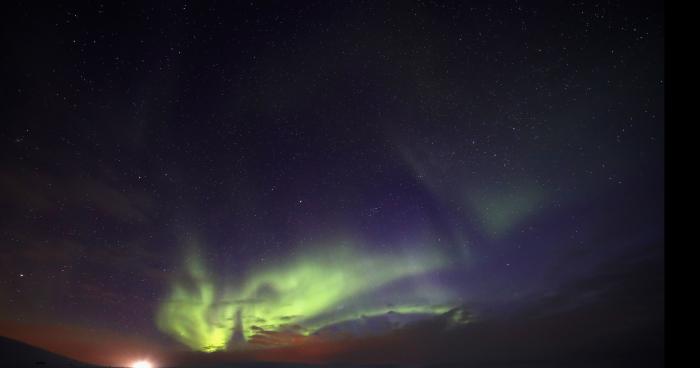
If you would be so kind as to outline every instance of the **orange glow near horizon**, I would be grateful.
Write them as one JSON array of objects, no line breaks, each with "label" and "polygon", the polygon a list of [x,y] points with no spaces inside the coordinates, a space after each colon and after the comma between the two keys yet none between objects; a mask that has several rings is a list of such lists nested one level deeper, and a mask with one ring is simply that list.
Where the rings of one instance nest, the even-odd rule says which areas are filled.
[{"label": "orange glow near horizon", "polygon": [[135,361],[141,360],[147,356],[161,361],[166,352],[165,348],[143,338],[116,334],[110,331],[72,325],[45,323],[23,323],[12,321],[0,321],[0,335],[82,362],[92,364],[112,366],[129,366]]}]

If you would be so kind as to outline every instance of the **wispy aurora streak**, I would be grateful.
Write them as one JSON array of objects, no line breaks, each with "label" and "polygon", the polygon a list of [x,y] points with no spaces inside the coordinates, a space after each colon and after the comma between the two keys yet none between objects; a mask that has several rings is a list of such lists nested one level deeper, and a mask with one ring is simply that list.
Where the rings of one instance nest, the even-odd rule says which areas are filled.
[{"label": "wispy aurora streak", "polygon": [[170,295],[167,300],[160,305],[157,312],[156,321],[158,328],[174,337],[179,341],[193,349],[205,351],[216,351],[225,347],[231,336],[231,321],[235,311],[235,305],[218,302],[214,284],[207,274],[200,256],[196,251],[192,250],[186,260],[186,268],[187,278],[173,284]]},{"label": "wispy aurora streak", "polygon": [[[390,294],[388,298],[375,298],[372,292],[390,284],[444,268],[448,260],[436,251],[408,252],[404,254],[383,255],[364,252],[349,246],[335,246],[306,252],[286,262],[256,270],[239,285],[216,285],[209,276],[197,252],[192,252],[186,259],[186,277],[174,283],[170,295],[158,308],[156,322],[159,328],[192,349],[209,352],[226,349],[232,338],[234,329],[240,330],[247,339],[253,336],[257,330],[282,331],[292,328],[297,332],[307,335],[323,327],[342,321],[352,320],[364,316],[379,315],[392,311],[399,313],[441,313],[449,309],[447,304],[451,294],[440,288],[423,285],[407,295]],[[240,320],[236,315],[240,311]]]}]

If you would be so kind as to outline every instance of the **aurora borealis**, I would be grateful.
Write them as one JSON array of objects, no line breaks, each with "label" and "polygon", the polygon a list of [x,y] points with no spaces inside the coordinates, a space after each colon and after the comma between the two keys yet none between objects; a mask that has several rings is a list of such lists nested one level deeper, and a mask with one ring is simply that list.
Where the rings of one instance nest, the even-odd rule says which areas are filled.
[{"label": "aurora borealis", "polygon": [[321,247],[290,262],[258,270],[240,286],[216,285],[209,275],[196,250],[191,250],[186,262],[186,274],[190,287],[183,282],[174,284],[171,296],[160,306],[157,317],[158,327],[193,349],[205,351],[217,351],[227,349],[235,329],[240,328],[244,339],[252,337],[257,329],[277,331],[293,325],[304,336],[322,327],[346,320],[392,312],[399,313],[443,313],[458,305],[455,300],[449,300],[450,294],[435,287],[419,290],[413,287],[409,295],[393,295],[385,300],[374,298],[366,300],[352,300],[392,282],[429,272],[445,265],[446,258],[437,254],[410,254],[399,256],[360,254],[350,246]]},{"label": "aurora borealis", "polygon": [[156,367],[221,366],[249,363],[485,367],[661,367],[665,353],[665,19],[663,2],[386,1],[102,2],[78,3],[15,2],[4,7],[2,69],[4,105],[0,112],[0,331],[0,353],[11,339],[85,363],[125,367],[141,360]]}]

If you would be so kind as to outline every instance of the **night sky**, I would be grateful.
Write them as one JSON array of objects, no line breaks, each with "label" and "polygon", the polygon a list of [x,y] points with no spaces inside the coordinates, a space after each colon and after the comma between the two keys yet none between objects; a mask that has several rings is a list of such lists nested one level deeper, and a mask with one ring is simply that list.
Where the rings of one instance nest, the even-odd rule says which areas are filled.
[{"label": "night sky", "polygon": [[422,2],[341,1],[93,2],[84,3],[22,2],[8,5],[2,16],[0,143],[0,334],[90,363],[124,365],[141,358],[161,364],[207,361],[272,361],[418,364],[475,361],[656,361],[664,352],[664,12],[662,2],[586,1]]}]

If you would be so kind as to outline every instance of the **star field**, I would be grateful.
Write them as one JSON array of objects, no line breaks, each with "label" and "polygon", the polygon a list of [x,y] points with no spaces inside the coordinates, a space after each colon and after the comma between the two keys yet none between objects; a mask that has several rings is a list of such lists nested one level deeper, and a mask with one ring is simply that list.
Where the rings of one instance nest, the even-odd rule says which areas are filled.
[{"label": "star field", "polygon": [[539,360],[581,352],[650,362],[663,354],[664,140],[664,10],[661,2],[316,2],[183,2],[165,3],[11,4],[3,16],[2,107],[0,116],[0,334],[91,363],[118,365],[148,355],[173,364],[194,361],[279,361],[371,363],[423,363],[488,360],[495,356]]}]

